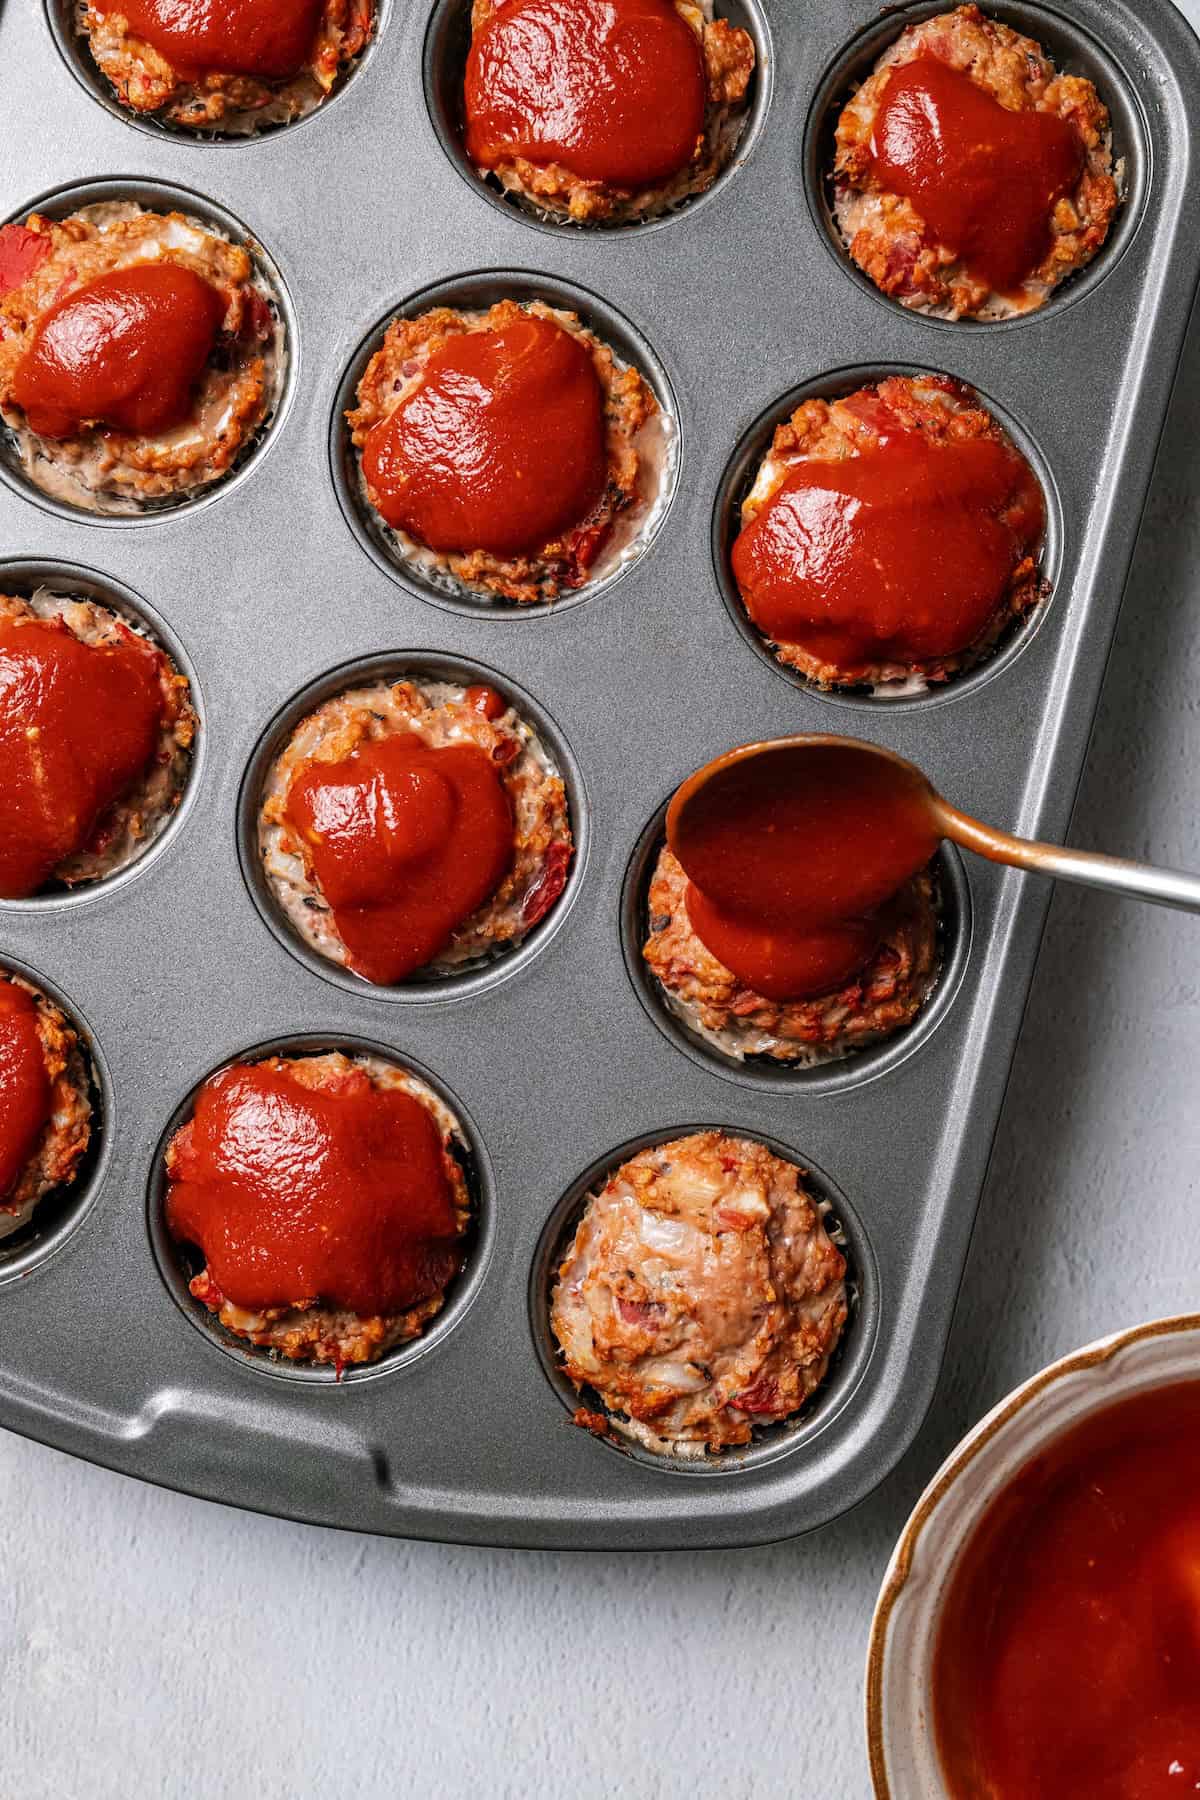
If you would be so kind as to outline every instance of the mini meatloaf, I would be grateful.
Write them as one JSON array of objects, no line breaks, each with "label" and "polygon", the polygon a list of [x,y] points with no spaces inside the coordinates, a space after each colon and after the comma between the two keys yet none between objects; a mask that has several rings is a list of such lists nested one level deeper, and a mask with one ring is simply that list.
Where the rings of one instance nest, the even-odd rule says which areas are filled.
[{"label": "mini meatloaf", "polygon": [[632,222],[662,214],[710,187],[732,157],[745,124],[747,95],[755,64],[754,43],[747,32],[713,16],[709,0],[475,0],[464,97],[467,154],[481,173],[540,213],[586,223]]},{"label": "mini meatloaf", "polygon": [[369,41],[374,27],[374,0],[217,0],[111,0],[76,0],[76,28],[121,105],[175,127],[243,135],[305,116],[321,105]]},{"label": "mini meatloaf", "polygon": [[1108,113],[1090,80],[1059,73],[1037,43],[968,5],[905,28],[845,107],[837,125],[833,182],[836,219],[852,258],[881,291],[908,307],[947,319],[997,319],[1039,308],[1062,281],[1091,261],[1103,244],[1118,204]]},{"label": "mini meatloaf", "polygon": [[642,954],[670,1009],[690,1030],[730,1058],[764,1057],[780,1063],[809,1064],[839,1059],[903,1029],[915,1019],[933,988],[939,965],[939,933],[935,883],[930,870],[922,871],[887,905],[881,940],[869,964],[833,993],[781,1002],[751,991],[709,951],[692,926],[686,903],[688,878],[673,852],[664,845],[654,869],[648,893],[649,932]]},{"label": "mini meatloaf", "polygon": [[183,215],[153,213],[131,202],[104,202],[59,221],[35,213],[22,225],[0,227],[0,414],[24,474],[45,493],[90,512],[131,513],[185,499],[227,475],[264,426],[282,391],[286,352],[276,306],[246,247]]},{"label": "mini meatloaf", "polygon": [[567,1375],[578,1388],[598,1395],[608,1417],[582,1407],[576,1421],[594,1430],[610,1425],[654,1452],[690,1457],[749,1443],[755,1428],[783,1421],[799,1411],[824,1379],[847,1319],[846,1263],[798,1169],[757,1142],[709,1130],[644,1149],[621,1166],[591,1197],[558,1272],[551,1303],[551,1322]]},{"label": "mini meatloaf", "polygon": [[970,387],[944,375],[894,376],[840,398],[805,400],[778,428],[741,509],[741,529],[732,551],[732,571],[748,615],[780,660],[822,688],[869,686],[884,695],[938,685],[981,662],[1050,589],[1039,570],[1047,515],[1042,487],[1031,466]]},{"label": "mini meatloaf", "polygon": [[30,983],[15,975],[0,971],[0,1239],[8,1239],[29,1222],[42,1199],[69,1186],[77,1176],[92,1135],[91,1086],[87,1064],[76,1033],[57,1006]]},{"label": "mini meatloaf", "polygon": [[446,1290],[462,1267],[470,1212],[465,1140],[456,1118],[425,1082],[381,1057],[334,1052],[232,1065],[203,1083],[191,1118],[175,1132],[166,1150],[166,1224],[175,1243],[199,1252],[204,1264],[189,1280],[189,1290],[229,1332],[282,1358],[342,1366],[374,1361],[392,1347],[418,1336],[445,1303]]},{"label": "mini meatloaf", "polygon": [[[267,885],[292,927],[319,955],[389,986],[420,967],[425,975],[453,975],[516,947],[551,911],[565,886],[574,847],[564,783],[537,731],[495,689],[401,679],[351,690],[326,702],[300,723],[267,775],[260,819],[259,841]],[[400,854],[367,866],[375,881],[358,897],[352,889],[332,902],[321,885],[313,808],[295,804],[299,782],[330,774],[342,843],[350,844],[363,820],[388,811],[395,820],[406,817],[408,771],[362,767],[375,751],[413,750],[436,771],[441,753],[470,751],[496,784],[481,797],[492,806],[480,820],[472,810],[480,801],[474,788],[464,794],[461,811],[449,821],[451,839],[466,828],[472,854],[494,828],[500,834],[496,861],[485,865],[480,887],[502,870],[490,892],[467,913],[455,918],[463,870]],[[436,937],[410,953],[404,909],[411,899],[420,905],[430,882],[449,909],[434,920]],[[423,965],[405,966],[433,940],[439,945]],[[435,858],[447,847],[435,838],[425,844]],[[368,849],[382,847],[372,823]]]},{"label": "mini meatloaf", "polygon": [[483,313],[438,307],[415,318],[395,318],[358,384],[358,407],[346,414],[358,457],[358,474],[373,523],[400,561],[449,591],[525,604],[547,601],[606,575],[635,553],[661,509],[674,447],[671,424],[639,370],[625,365],[572,313],[535,301],[524,305],[504,299]]},{"label": "mini meatloaf", "polygon": [[27,598],[0,594],[0,896],[23,899],[49,888],[74,888],[101,880],[136,860],[173,818],[187,782],[197,724],[187,680],[163,649],[133,622],[91,599],[54,593],[42,587]]}]

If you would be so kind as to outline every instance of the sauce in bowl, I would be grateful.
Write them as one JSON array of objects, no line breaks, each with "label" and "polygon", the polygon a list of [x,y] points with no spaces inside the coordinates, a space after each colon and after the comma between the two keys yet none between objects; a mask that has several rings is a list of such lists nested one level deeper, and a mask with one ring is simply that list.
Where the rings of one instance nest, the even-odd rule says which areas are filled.
[{"label": "sauce in bowl", "polygon": [[1034,1457],[991,1503],[966,1543],[947,1589],[932,1662],[933,1720],[946,1790],[958,1800],[1170,1800],[1200,1787],[1200,1379],[1173,1384],[1121,1401],[1082,1421]]}]

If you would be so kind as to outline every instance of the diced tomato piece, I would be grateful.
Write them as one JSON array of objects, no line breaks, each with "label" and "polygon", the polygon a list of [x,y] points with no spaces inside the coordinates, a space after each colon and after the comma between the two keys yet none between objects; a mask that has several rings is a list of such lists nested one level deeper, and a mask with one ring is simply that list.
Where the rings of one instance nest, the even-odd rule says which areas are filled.
[{"label": "diced tomato piece", "polygon": [[549,848],[542,870],[526,895],[522,910],[522,923],[531,927],[542,919],[560,896],[565,886],[572,850],[566,845],[558,842]]},{"label": "diced tomato piece", "polygon": [[17,223],[0,227],[0,296],[21,286],[33,273],[50,250],[50,239]]}]

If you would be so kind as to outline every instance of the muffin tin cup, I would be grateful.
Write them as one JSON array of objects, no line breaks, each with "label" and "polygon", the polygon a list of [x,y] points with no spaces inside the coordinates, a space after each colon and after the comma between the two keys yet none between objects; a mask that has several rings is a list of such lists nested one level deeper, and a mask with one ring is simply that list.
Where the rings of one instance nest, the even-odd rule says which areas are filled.
[{"label": "muffin tin cup", "polygon": [[[484,610],[490,617],[515,618],[557,613],[608,592],[629,573],[657,537],[674,498],[682,455],[678,409],[669,375],[649,344],[625,318],[598,296],[573,285],[526,270],[493,269],[461,275],[425,288],[397,304],[372,327],[357,347],[339,382],[330,420],[329,459],[335,491],[345,520],[361,547],[383,572],[422,598],[456,613],[469,615]],[[439,306],[482,312],[506,298],[522,303],[537,300],[574,313],[625,365],[637,368],[653,392],[664,417],[667,441],[658,494],[647,505],[646,517],[626,557],[617,568],[553,599],[522,604],[470,590],[447,575],[423,571],[416,556],[406,555],[393,541],[385,523],[367,499],[357,453],[344,415],[357,404],[357,386],[395,318],[414,318]]]},{"label": "muffin tin cup", "polygon": [[853,1394],[871,1361],[880,1304],[878,1271],[866,1232],[846,1199],[829,1177],[793,1146],[724,1120],[655,1130],[628,1141],[595,1162],[572,1183],[551,1212],[538,1243],[531,1270],[528,1299],[530,1328],[534,1346],[547,1380],[569,1413],[581,1405],[600,1404],[586,1389],[581,1394],[566,1375],[549,1319],[550,1299],[560,1263],[594,1193],[615,1170],[644,1149],[713,1128],[764,1145],[770,1152],[801,1169],[803,1184],[820,1208],[826,1230],[846,1257],[847,1321],[823,1382],[802,1409],[792,1418],[755,1430],[752,1443],[691,1459],[653,1452],[614,1428],[610,1435],[594,1438],[597,1444],[656,1471],[681,1475],[729,1477],[750,1471],[789,1456],[800,1455],[834,1420]]},{"label": "muffin tin cup", "polygon": [[435,1074],[383,1042],[339,1034],[308,1033],[258,1044],[240,1053],[235,1061],[254,1064],[272,1056],[305,1057],[338,1050],[351,1057],[380,1057],[423,1083],[453,1114],[462,1132],[459,1159],[468,1186],[470,1218],[463,1240],[464,1266],[447,1286],[444,1303],[418,1336],[394,1346],[372,1363],[347,1365],[338,1372],[332,1365],[290,1360],[251,1343],[224,1329],[207,1308],[190,1294],[188,1282],[203,1264],[203,1257],[172,1240],[165,1221],[167,1182],[165,1156],[173,1135],[192,1116],[199,1088],[192,1089],[171,1115],[153,1155],[146,1190],[146,1225],[160,1277],[181,1312],[210,1345],[250,1372],[337,1393],[355,1384],[399,1371],[436,1350],[474,1303],[484,1279],[495,1238],[495,1195],[489,1160],[462,1102]]},{"label": "muffin tin cup", "polygon": [[436,0],[429,17],[422,58],[424,98],[433,129],[450,163],[481,198],[508,215],[547,233],[601,233],[610,240],[632,232],[645,232],[691,216],[704,202],[721,191],[751,157],[762,131],[770,103],[774,61],[768,21],[757,0],[716,0],[715,16],[747,31],[755,43],[756,63],[739,130],[730,156],[709,188],[648,219],[589,223],[556,217],[523,196],[507,193],[495,176],[481,174],[465,152],[462,88],[471,39],[472,0]]},{"label": "muffin tin cup", "polygon": [[104,1186],[115,1128],[113,1091],[107,1064],[92,1031],[72,1001],[40,971],[5,954],[0,954],[0,975],[19,977],[55,1004],[78,1036],[78,1044],[84,1063],[92,1110],[90,1140],[73,1181],[46,1195],[27,1223],[8,1237],[0,1240],[0,1289],[30,1277],[56,1255],[82,1225]]},{"label": "muffin tin cup", "polygon": [[[265,923],[280,942],[309,969],[350,993],[398,1003],[460,999],[487,988],[523,969],[554,935],[571,909],[585,875],[589,843],[589,814],[582,773],[559,728],[539,704],[510,679],[485,666],[449,656],[398,651],[344,665],[319,677],[294,696],[272,721],[256,747],[243,779],[238,802],[238,851],[246,886]],[[371,983],[326,957],[301,938],[286,917],[264,871],[259,844],[259,825],[264,787],[272,766],[304,719],[329,700],[355,688],[408,679],[439,681],[461,686],[485,685],[498,691],[533,728],[564,783],[575,849],[565,888],[549,912],[518,944],[463,968],[462,973],[429,972],[390,987]]]},{"label": "muffin tin cup", "polygon": [[0,560],[0,593],[26,598],[41,587],[55,594],[89,599],[123,617],[147,634],[169,657],[177,670],[187,678],[190,699],[197,721],[187,779],[171,818],[150,839],[137,856],[107,877],[70,889],[54,889],[22,899],[0,898],[0,915],[9,910],[51,912],[85,903],[98,895],[107,895],[151,866],[167,850],[185,824],[202,777],[206,743],[204,701],[196,671],[181,642],[155,609],[128,587],[90,568],[63,562],[14,559]]},{"label": "muffin tin cup", "polygon": [[804,1098],[843,1092],[887,1074],[920,1050],[951,1010],[970,957],[972,930],[970,887],[963,859],[953,845],[944,843],[933,862],[938,935],[938,964],[934,982],[918,1014],[906,1028],[842,1054],[810,1062],[776,1062],[764,1054],[738,1059],[696,1031],[670,1007],[666,993],[641,953],[649,933],[648,891],[658,857],[666,842],[667,801],[663,803],[641,834],[626,872],[621,897],[620,925],[623,953],[630,980],[648,1016],[672,1045],[695,1062],[730,1081],[771,1093],[781,1099],[788,1093]]},{"label": "muffin tin cup", "polygon": [[21,223],[35,211],[56,220],[103,203],[132,202],[149,211],[177,212],[249,251],[257,277],[269,297],[280,332],[279,354],[283,360],[277,392],[265,418],[222,477],[192,491],[155,499],[136,512],[97,512],[55,497],[38,486],[23,469],[8,427],[0,420],[0,479],[31,502],[63,520],[123,530],[173,520],[207,506],[242,484],[272,446],[286,420],[299,375],[299,337],[290,295],[279,267],[249,225],[201,193],[175,183],[135,177],[121,176],[91,180],[71,181],[41,193],[6,212],[0,224]]},{"label": "muffin tin cup", "polygon": [[[1034,462],[1050,496],[1052,597],[1013,642],[935,699],[835,705],[841,726],[914,760],[956,805],[1007,830],[1064,838],[1200,265],[1191,172],[1200,134],[1200,45],[1168,0],[1076,0],[1072,18],[1040,8],[1049,47],[1103,45],[1101,71],[1130,163],[1129,197],[1109,248],[1041,313],[1007,326],[937,326],[868,292],[814,211],[805,137],[875,30],[900,30],[906,9],[880,17],[871,0],[772,11],[753,136],[720,186],[657,227],[540,230],[450,164],[425,101],[430,25],[453,9],[391,6],[369,62],[315,121],[226,158],[165,131],[130,133],[66,72],[41,7],[0,7],[0,93],[7,129],[0,216],[23,216],[43,189],[62,211],[119,192],[262,232],[274,256],[294,358],[282,414],[243,469],[144,531],[110,519],[98,557],[89,517],[0,480],[0,555],[26,566],[94,564],[111,592],[144,602],[202,679],[203,755],[177,822],[131,874],[69,904],[0,907],[0,962],[23,966],[89,1028],[107,1120],[98,1165],[55,1249],[0,1286],[0,1424],[147,1480],[289,1517],[384,1534],[548,1548],[703,1548],[766,1542],[810,1529],[861,1500],[910,1444],[935,1384],[1051,890],[1047,882],[974,859],[941,859],[946,951],[938,989],[908,1032],[813,1072],[727,1066],[676,1031],[642,973],[638,906],[663,800],[687,774],[736,743],[828,729],[835,712],[742,633],[713,560],[746,457],[793,393],[843,387],[886,369],[946,370],[976,388]],[[205,1075],[256,1046],[371,1046],[447,1088],[481,1163],[480,1232],[462,1285],[425,1337],[373,1373],[285,1376],[201,1318],[158,1232],[162,1147]],[[578,858],[568,891],[521,950],[452,984],[383,991],[298,950],[255,881],[253,795],[276,734],[307,707],[372,670],[451,672],[507,691],[548,739],[569,787]],[[353,499],[342,410],[392,315],[445,301],[479,307],[507,293],[577,308],[620,355],[640,363],[679,424],[673,491],[652,542],[612,580],[532,611],[434,593],[385,554]],[[687,1466],[617,1450],[572,1425],[548,1333],[548,1273],[573,1209],[630,1148],[684,1131],[690,1119],[762,1139],[810,1171],[844,1226],[860,1291],[840,1360],[807,1412],[745,1453]],[[103,178],[137,144],[133,176]],[[999,3],[999,14],[1029,25],[1035,9]]]},{"label": "muffin tin cup", "polygon": [[1008,331],[1042,320],[1092,291],[1119,263],[1140,227],[1151,170],[1151,149],[1145,112],[1135,84],[1088,27],[1053,7],[1016,0],[1000,0],[980,10],[1040,44],[1060,72],[1090,79],[1109,108],[1113,158],[1122,204],[1105,243],[1091,262],[1066,279],[1051,295],[1045,307],[1031,313],[997,321],[949,320],[925,316],[882,294],[851,259],[833,212],[829,174],[833,165],[836,123],[843,104],[870,74],[879,57],[907,27],[952,9],[936,0],[887,8],[840,49],[819,83],[804,131],[802,170],[811,216],[825,244],[859,287],[882,304],[942,330]]},{"label": "muffin tin cup", "polygon": [[376,22],[374,34],[360,55],[339,76],[332,92],[318,107],[296,119],[274,123],[249,131],[232,131],[218,127],[206,128],[179,126],[155,114],[142,114],[122,105],[91,54],[87,39],[75,28],[79,0],[44,0],[47,25],[62,61],[84,91],[110,116],[154,138],[179,141],[194,146],[233,148],[259,144],[326,114],[355,76],[365,67],[382,32],[386,29],[392,0],[375,0]]},{"label": "muffin tin cup", "polygon": [[770,641],[753,622],[742,599],[731,565],[732,549],[741,528],[741,510],[777,429],[805,400],[840,398],[892,376],[915,377],[950,374],[946,369],[890,364],[829,371],[791,389],[759,416],[737,444],[718,486],[712,518],[711,539],[715,578],[732,621],[745,642],[774,671],[816,699],[858,709],[918,709],[963,698],[1004,673],[1027,646],[1041,626],[1063,578],[1065,533],[1059,490],[1046,457],[1028,431],[997,402],[975,388],[979,400],[1031,466],[1044,494],[1046,523],[1038,570],[1049,591],[1005,631],[995,645],[967,668],[916,693],[848,686],[826,689],[794,667],[779,661]]}]

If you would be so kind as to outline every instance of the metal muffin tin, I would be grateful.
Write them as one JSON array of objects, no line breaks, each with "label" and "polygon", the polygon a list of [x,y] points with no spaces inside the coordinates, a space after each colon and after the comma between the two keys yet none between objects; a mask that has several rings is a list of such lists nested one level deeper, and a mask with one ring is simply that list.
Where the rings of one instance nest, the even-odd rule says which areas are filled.
[{"label": "metal muffin tin", "polygon": [[[760,1542],[810,1529],[865,1495],[908,1445],[931,1398],[1050,893],[1045,883],[949,857],[943,982],[925,1021],[884,1050],[807,1074],[735,1069],[685,1043],[636,972],[637,888],[663,800],[694,766],[738,741],[797,730],[844,730],[885,742],[919,763],[953,800],[999,825],[1051,837],[1064,834],[1197,278],[1197,224],[1189,195],[1200,105],[1200,45],[1167,0],[990,8],[1102,83],[1126,166],[1127,205],[1097,262],[1032,318],[995,325],[944,325],[907,314],[866,286],[830,239],[820,170],[830,107],[891,34],[932,4],[879,13],[867,0],[729,8],[757,37],[761,71],[742,157],[715,191],[651,226],[592,231],[537,222],[473,182],[448,137],[464,0],[386,5],[379,38],[331,107],[298,125],[227,145],[135,126],[101,104],[58,53],[52,1],[0,9],[0,93],[6,122],[0,217],[22,216],[50,188],[131,180],[145,201],[171,187],[246,224],[277,268],[292,343],[289,395],[259,452],[201,504],[97,523],[0,485],[0,582],[18,586],[58,562],[148,613],[194,677],[202,741],[180,819],[139,865],[91,892],[0,905],[0,959],[37,980],[76,1016],[91,1045],[104,1129],[80,1187],[0,1268],[0,1423],[99,1463],[212,1498],[325,1524],[441,1539],[556,1547],[692,1547]],[[346,519],[336,411],[346,374],[379,321],[438,283],[500,292],[508,272],[521,292],[581,290],[646,348],[678,411],[678,487],[656,537],[618,579],[559,608],[450,607],[394,572]],[[415,669],[478,668],[534,702],[566,755],[580,858],[570,889],[525,950],[464,981],[424,987],[397,1004],[299,954],[247,888],[242,794],[254,757],[301,690],[372,657]],[[785,675],[744,636],[721,592],[739,454],[786,394],[892,367],[943,370],[978,386],[1031,451],[1050,488],[1056,593],[994,663],[942,692],[904,703],[823,697]],[[358,1375],[288,1379],[195,1315],[158,1223],[161,1144],[198,1082],[231,1057],[281,1044],[382,1048],[445,1092],[470,1138],[478,1212],[466,1271],[427,1340]],[[857,1298],[838,1365],[809,1413],[745,1452],[687,1466],[626,1453],[573,1427],[544,1320],[549,1270],[592,1178],[638,1145],[703,1123],[762,1137],[807,1167],[846,1235]]]}]

